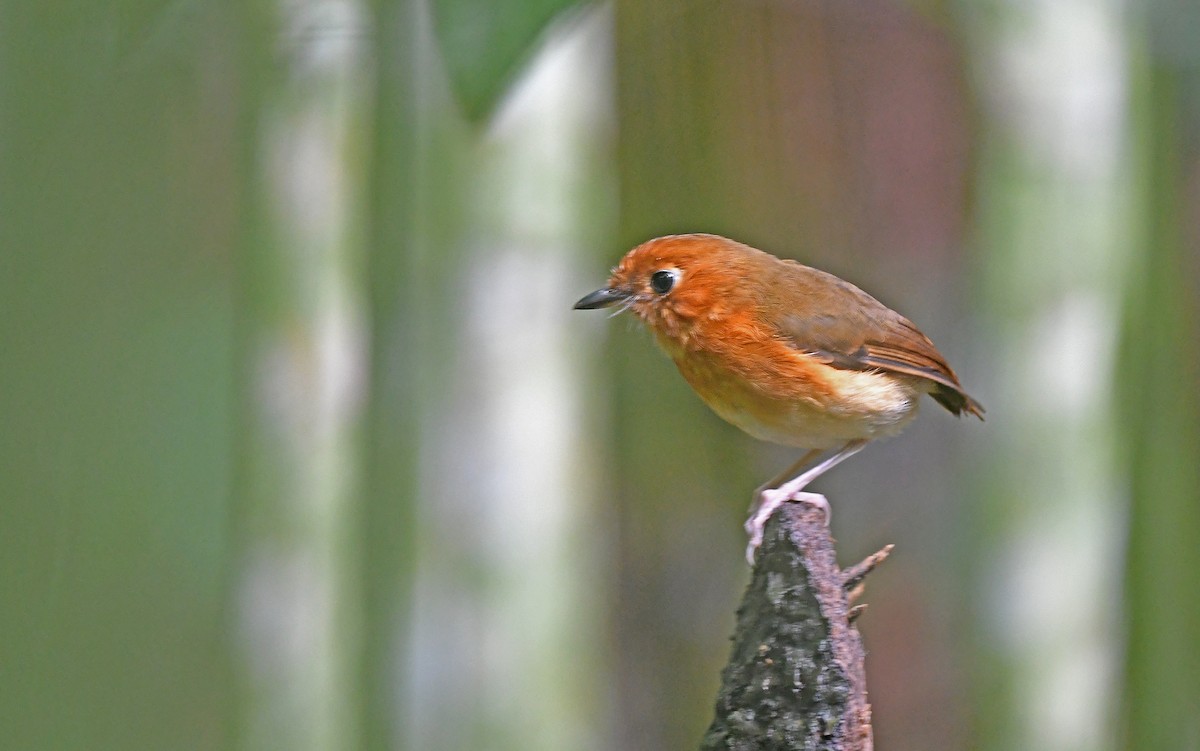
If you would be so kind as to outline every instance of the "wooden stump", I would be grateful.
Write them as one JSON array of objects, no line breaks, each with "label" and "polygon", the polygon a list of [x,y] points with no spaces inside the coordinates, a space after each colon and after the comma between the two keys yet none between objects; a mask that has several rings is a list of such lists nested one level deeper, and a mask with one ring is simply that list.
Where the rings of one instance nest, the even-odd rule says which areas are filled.
[{"label": "wooden stump", "polygon": [[871,751],[873,747],[870,706],[867,699],[862,640],[853,622],[866,606],[850,607],[862,588],[862,579],[891,552],[890,545],[847,571],[837,567],[833,542],[821,511],[807,504],[787,503],[768,520],[751,581],[740,605],[730,660],[724,669],[713,721],[703,739],[701,751],[724,749],[743,751],[784,750]]}]

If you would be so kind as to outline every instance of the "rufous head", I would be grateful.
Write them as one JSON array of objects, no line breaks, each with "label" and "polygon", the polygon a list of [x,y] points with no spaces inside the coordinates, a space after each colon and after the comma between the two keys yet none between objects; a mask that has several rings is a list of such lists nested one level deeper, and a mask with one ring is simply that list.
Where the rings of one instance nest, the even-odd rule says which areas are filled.
[{"label": "rufous head", "polygon": [[574,309],[589,309],[618,306],[618,311],[631,310],[658,334],[673,337],[682,336],[700,317],[712,319],[746,304],[746,297],[754,295],[755,280],[761,275],[753,272],[766,259],[775,260],[767,254],[723,237],[707,234],[688,234],[660,237],[641,244],[625,255],[613,271],[606,286],[580,299]]}]

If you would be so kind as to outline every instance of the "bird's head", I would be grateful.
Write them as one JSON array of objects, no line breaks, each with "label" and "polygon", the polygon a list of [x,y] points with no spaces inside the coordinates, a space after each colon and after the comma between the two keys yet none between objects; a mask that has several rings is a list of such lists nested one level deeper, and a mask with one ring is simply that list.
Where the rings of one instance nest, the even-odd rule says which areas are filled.
[{"label": "bird's head", "polygon": [[585,296],[574,305],[575,309],[590,309],[617,306],[617,312],[631,310],[658,335],[683,340],[699,321],[716,321],[730,311],[747,304],[746,299],[753,294],[750,269],[766,254],[722,237],[704,234],[663,236],[639,245],[624,256],[609,278],[607,285]]}]

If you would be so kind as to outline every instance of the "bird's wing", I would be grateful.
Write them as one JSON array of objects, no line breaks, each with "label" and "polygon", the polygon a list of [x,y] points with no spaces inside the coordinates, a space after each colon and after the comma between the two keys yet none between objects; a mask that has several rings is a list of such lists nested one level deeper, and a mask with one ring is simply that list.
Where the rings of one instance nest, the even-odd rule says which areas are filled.
[{"label": "bird's wing", "polygon": [[932,382],[931,396],[956,416],[964,411],[982,418],[983,407],[964,391],[955,374],[930,340],[909,321],[858,288],[836,277],[817,271],[818,276],[805,276],[803,310],[781,311],[772,318],[778,322],[781,336],[798,349],[836,368],[851,370],[878,370],[912,376]]}]

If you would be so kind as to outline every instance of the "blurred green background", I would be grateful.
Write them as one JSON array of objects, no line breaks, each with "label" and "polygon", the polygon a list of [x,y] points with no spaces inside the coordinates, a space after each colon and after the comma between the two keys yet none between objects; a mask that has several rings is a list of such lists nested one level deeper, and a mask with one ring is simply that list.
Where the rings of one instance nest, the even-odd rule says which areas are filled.
[{"label": "blurred green background", "polygon": [[877,746],[884,749],[1200,749],[1200,5],[1089,0],[970,1],[620,0],[609,2],[446,0],[20,0],[0,3],[0,739],[3,749],[582,749],[624,751],[695,748],[708,721],[746,569],[741,524],[751,489],[794,457],[749,439],[708,412],[636,324],[570,310],[629,247],[660,233],[717,231],[849,278],[917,321],[989,410],[986,424],[953,420],[931,403],[903,438],[879,444],[823,479],[844,564],[893,541],[898,550],[870,584],[864,628]]}]

